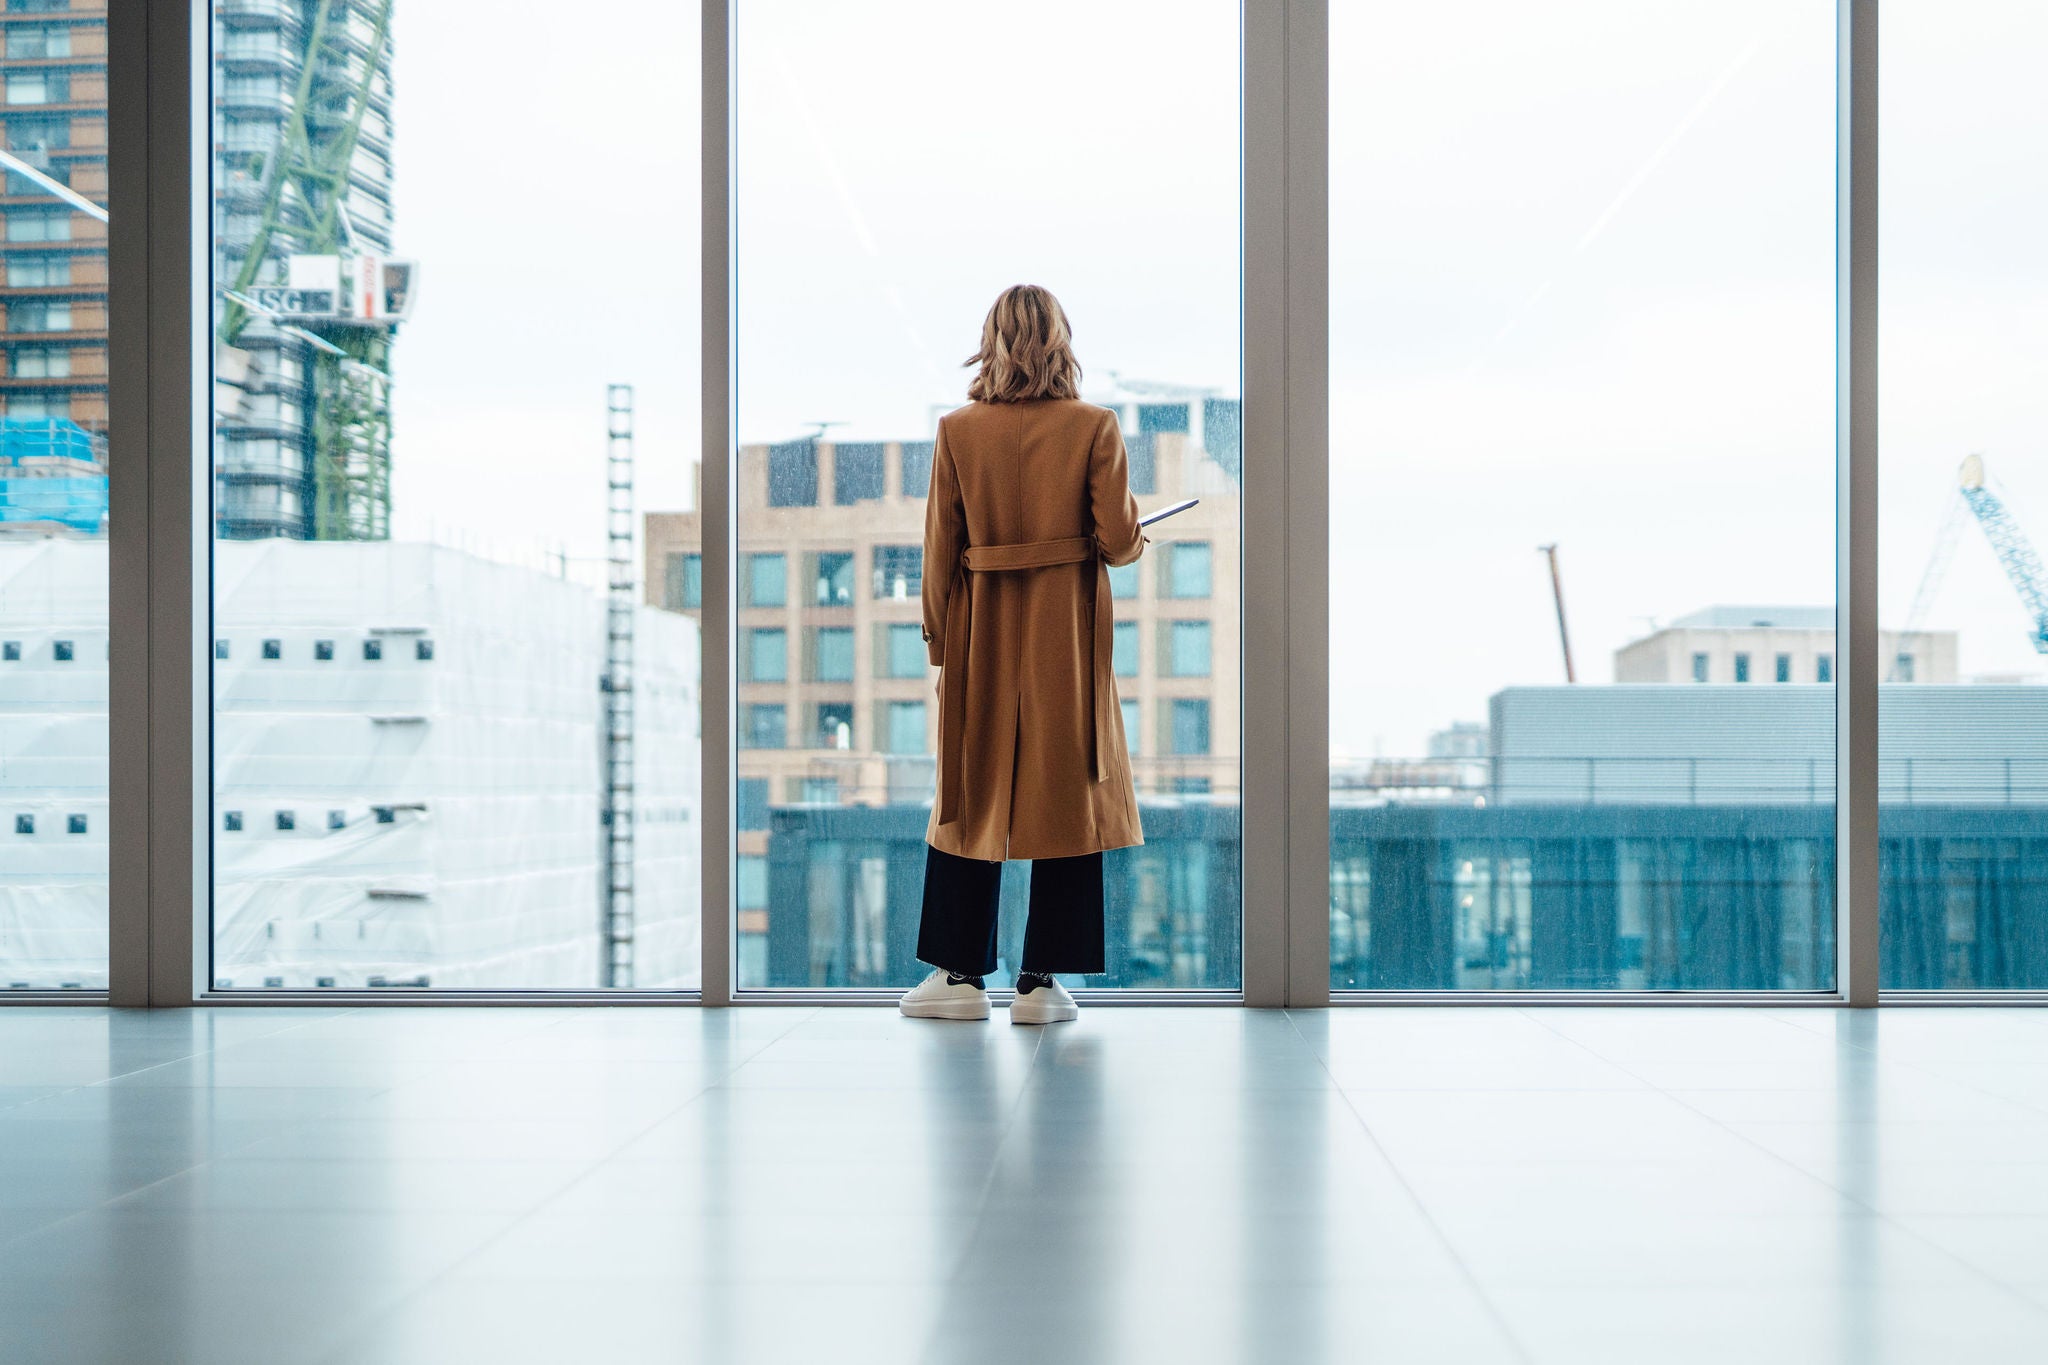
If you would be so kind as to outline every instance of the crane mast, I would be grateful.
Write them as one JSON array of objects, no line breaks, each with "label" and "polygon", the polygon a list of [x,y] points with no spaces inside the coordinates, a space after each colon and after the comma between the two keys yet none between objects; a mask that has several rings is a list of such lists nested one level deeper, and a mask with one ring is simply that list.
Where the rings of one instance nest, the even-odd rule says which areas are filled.
[{"label": "crane mast", "polygon": [[2048,575],[2036,550],[2001,498],[1988,486],[1982,457],[1974,453],[1965,459],[1959,472],[1960,494],[1976,517],[2000,564],[2030,617],[2029,639],[2037,653],[2048,654]]}]

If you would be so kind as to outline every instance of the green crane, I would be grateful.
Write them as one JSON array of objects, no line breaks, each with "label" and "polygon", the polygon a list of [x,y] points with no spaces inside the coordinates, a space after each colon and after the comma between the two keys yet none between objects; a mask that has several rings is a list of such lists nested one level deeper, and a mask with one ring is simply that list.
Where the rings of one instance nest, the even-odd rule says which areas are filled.
[{"label": "green crane", "polygon": [[[360,6],[371,17],[360,76],[337,82],[335,73],[348,73],[349,54],[341,41],[358,0],[314,0],[304,27],[306,40],[294,96],[277,148],[264,168],[262,203],[256,229],[232,279],[221,329],[222,341],[234,345],[255,315],[240,301],[279,249],[302,255],[339,255],[347,245],[345,208],[352,164],[377,75],[387,50],[393,0],[373,0]],[[390,535],[390,327],[308,319],[303,327],[326,344],[311,347],[308,467],[312,494],[306,508],[306,538],[326,540],[380,540]]]}]

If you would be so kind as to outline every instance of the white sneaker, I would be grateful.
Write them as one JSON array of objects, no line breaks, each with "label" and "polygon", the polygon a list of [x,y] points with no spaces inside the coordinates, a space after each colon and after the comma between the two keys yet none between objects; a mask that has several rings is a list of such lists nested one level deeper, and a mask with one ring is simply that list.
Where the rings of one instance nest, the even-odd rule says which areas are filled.
[{"label": "white sneaker", "polygon": [[967,981],[950,981],[948,971],[937,969],[899,999],[899,1011],[907,1017],[952,1020],[983,1020],[989,1018],[990,1006],[986,990]]},{"label": "white sneaker", "polygon": [[1075,1020],[1078,1015],[1078,1003],[1056,979],[1027,992],[1019,991],[1015,996],[1010,1007],[1010,1019],[1013,1024],[1045,1024]]}]

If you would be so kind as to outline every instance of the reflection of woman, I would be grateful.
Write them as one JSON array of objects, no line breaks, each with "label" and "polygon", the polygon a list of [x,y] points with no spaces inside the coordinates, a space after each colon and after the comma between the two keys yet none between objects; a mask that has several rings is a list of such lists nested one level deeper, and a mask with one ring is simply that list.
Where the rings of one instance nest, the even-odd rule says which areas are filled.
[{"label": "reflection of woman", "polygon": [[1077,399],[1080,374],[1065,314],[1049,291],[1017,285],[1001,294],[985,322],[968,404],[940,420],[927,511],[923,584],[924,635],[932,662],[941,666],[938,788],[931,824],[918,957],[938,969],[901,999],[902,1012],[919,1018],[982,1019],[990,1012],[983,978],[994,969],[1001,862],[1012,857],[1033,862],[1027,923],[1012,1023],[1042,1023],[1075,1018],[1076,1004],[1052,974],[1104,971],[1103,851],[1143,842],[1113,675],[1110,567],[1135,562],[1144,545],[1117,415]]}]

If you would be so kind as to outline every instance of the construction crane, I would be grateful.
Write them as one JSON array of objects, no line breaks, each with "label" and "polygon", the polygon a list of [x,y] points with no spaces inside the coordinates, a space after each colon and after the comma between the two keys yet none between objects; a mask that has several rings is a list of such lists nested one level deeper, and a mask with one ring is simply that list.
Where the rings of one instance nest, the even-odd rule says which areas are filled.
[{"label": "construction crane", "polygon": [[251,306],[252,296],[303,297],[303,279],[279,280],[274,273],[281,262],[296,276],[305,264],[332,262],[322,295],[334,300],[330,316],[316,310],[292,315],[302,328],[282,329],[303,338],[309,330],[320,342],[309,342],[310,398],[305,452],[310,485],[304,516],[307,539],[380,540],[390,536],[390,353],[395,319],[402,313],[411,275],[391,276],[381,258],[361,255],[346,209],[354,158],[388,53],[393,0],[311,0],[298,24],[285,26],[286,42],[303,33],[295,87],[277,145],[264,161],[257,222],[224,293],[221,341],[234,346],[252,321],[274,323],[273,305]]},{"label": "construction crane", "polygon": [[[2048,573],[2044,573],[2042,560],[2002,498],[1991,488],[1981,453],[1971,453],[1959,466],[1957,491],[1947,509],[1901,633],[1903,653],[1925,633],[1925,621],[1940,590],[1966,521],[1974,514],[1992,550],[2030,618],[2029,639],[2037,653],[2048,654]],[[1895,666],[1886,681],[1897,681]]]},{"label": "construction crane", "polygon": [[1568,631],[1558,556],[1558,545],[1554,542],[1537,547],[1538,551],[1546,555],[1553,589],[1559,635],[1567,684],[1576,683],[1575,669]]}]

